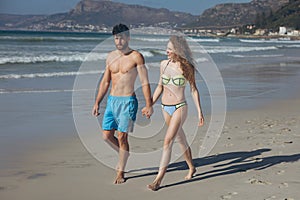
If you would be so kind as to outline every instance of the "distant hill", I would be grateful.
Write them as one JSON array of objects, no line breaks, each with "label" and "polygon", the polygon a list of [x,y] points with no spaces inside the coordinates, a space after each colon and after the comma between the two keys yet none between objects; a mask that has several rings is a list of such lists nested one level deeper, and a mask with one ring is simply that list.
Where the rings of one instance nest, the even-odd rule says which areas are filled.
[{"label": "distant hill", "polygon": [[29,25],[36,22],[37,21],[42,20],[46,18],[46,15],[22,15],[4,14],[0,14],[0,27],[26,27],[26,25]]},{"label": "distant hill", "polygon": [[70,12],[57,14],[46,16],[35,16],[31,19],[29,16],[9,15],[0,15],[0,27],[9,24],[11,28],[30,28],[34,27],[47,29],[50,24],[66,24],[73,25],[77,24],[82,25],[92,25],[106,27],[110,27],[118,23],[123,23],[135,26],[166,26],[173,27],[182,26],[196,20],[197,16],[182,12],[174,12],[167,9],[160,9],[137,5],[130,5],[111,1],[87,0],[81,0]]},{"label": "distant hill", "polygon": [[278,28],[280,26],[284,26],[296,28],[298,30],[300,30],[300,1],[298,0],[290,0],[290,2],[289,3],[285,5],[274,13],[270,13],[270,15],[265,18],[265,22],[262,22],[260,19],[264,18],[262,16],[258,16],[256,22],[258,26],[274,29]]},{"label": "distant hill", "polygon": [[96,24],[100,25],[104,24],[108,26],[112,26],[116,24],[121,22],[134,25],[143,24],[147,26],[152,25],[159,23],[169,22],[171,24],[181,26],[192,21],[196,20],[196,16],[187,13],[179,12],[173,12],[166,9],[160,9],[152,8],[144,6],[136,5],[130,5],[109,1],[82,0],[78,3],[74,9],[69,12],[65,19],[66,20],[73,20],[80,24]]},{"label": "distant hill", "polygon": [[209,9],[205,10],[201,16],[195,22],[188,24],[188,26],[199,27],[209,27],[213,28],[228,27],[239,26],[247,24],[251,24],[255,23],[256,18],[258,14],[265,13],[268,15],[272,12],[275,12],[283,6],[287,4],[290,0],[254,0],[249,3],[235,3],[219,4]]}]

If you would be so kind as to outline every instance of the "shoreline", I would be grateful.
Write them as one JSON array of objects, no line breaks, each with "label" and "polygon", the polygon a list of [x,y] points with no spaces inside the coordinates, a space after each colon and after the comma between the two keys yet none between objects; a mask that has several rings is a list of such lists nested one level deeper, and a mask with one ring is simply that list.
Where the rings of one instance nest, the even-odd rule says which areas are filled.
[{"label": "shoreline", "polygon": [[[155,177],[156,168],[149,172],[142,171],[126,173],[127,183],[118,186],[112,183],[115,176],[114,170],[102,164],[89,154],[77,136],[43,146],[41,151],[31,152],[29,157],[25,159],[23,165],[13,169],[2,170],[0,184],[0,199],[28,199],[32,200],[39,199],[82,199],[87,197],[91,199],[108,198],[113,194],[115,198],[136,199],[153,199],[196,198],[202,196],[206,199],[247,199],[251,200],[264,199],[296,199],[300,198],[298,190],[300,176],[297,170],[300,166],[299,144],[300,140],[300,119],[299,115],[300,107],[300,98],[293,99],[276,101],[267,106],[249,110],[241,110],[228,112],[221,136],[213,150],[207,155],[203,157],[198,157],[197,150],[201,144],[200,136],[207,127],[203,127],[191,145],[195,165],[197,169],[195,177],[190,181],[184,181],[183,178],[188,171],[183,165],[182,158],[171,164],[162,185],[161,189],[157,192],[148,191],[146,187]],[[133,141],[130,145],[133,149],[142,148],[152,148],[157,145],[147,142],[145,147],[140,146]],[[188,133],[189,125],[186,131]],[[161,158],[157,157],[157,161]]]},{"label": "shoreline", "polygon": [[248,34],[250,35],[242,34],[233,34],[223,35],[209,34],[205,35],[199,34],[185,34],[188,36],[204,37],[221,38],[232,38],[249,39],[289,39],[292,41],[296,41],[300,40],[300,36],[284,35],[254,35]]},{"label": "shoreline", "polygon": [[[185,34],[185,35],[190,37],[192,36],[199,37],[218,38],[231,38],[250,39],[289,39],[292,41],[298,41],[300,40],[300,36],[282,35],[247,35],[239,34],[219,35],[211,34],[207,35],[189,34]],[[111,35],[110,31],[78,31],[58,30],[37,30],[19,29],[0,29],[0,32],[17,32],[46,33],[68,33],[73,34],[71,33],[78,34],[104,34]],[[160,34],[163,35],[170,35],[168,34]]]},{"label": "shoreline", "polygon": [[296,41],[300,40],[300,36],[296,36],[284,35],[270,35],[266,36],[254,35],[228,35],[227,37],[239,38],[244,39],[290,39],[292,41]]}]

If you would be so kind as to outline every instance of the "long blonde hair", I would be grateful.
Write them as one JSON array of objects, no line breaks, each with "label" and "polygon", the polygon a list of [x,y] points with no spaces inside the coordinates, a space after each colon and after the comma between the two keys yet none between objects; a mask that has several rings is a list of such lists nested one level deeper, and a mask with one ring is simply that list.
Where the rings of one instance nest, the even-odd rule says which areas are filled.
[{"label": "long blonde hair", "polygon": [[174,49],[174,61],[178,61],[180,63],[180,67],[183,72],[183,76],[188,80],[191,86],[191,89],[195,89],[196,88],[195,77],[195,68],[194,59],[193,59],[191,50],[186,40],[183,36],[172,35],[169,40],[173,45]]}]

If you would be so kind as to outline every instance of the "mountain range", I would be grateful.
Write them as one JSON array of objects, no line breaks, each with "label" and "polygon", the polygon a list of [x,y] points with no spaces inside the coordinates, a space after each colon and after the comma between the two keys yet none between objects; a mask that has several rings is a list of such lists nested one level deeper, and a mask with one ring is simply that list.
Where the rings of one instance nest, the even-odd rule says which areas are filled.
[{"label": "mountain range", "polygon": [[[298,30],[300,30],[300,0],[290,0],[288,4],[285,5],[275,13],[270,13],[270,15],[265,19],[265,23],[262,23],[264,22],[259,20],[255,23],[269,29],[275,29],[279,27],[279,26],[283,26],[292,27]],[[258,16],[258,19],[263,19],[263,16]]]},{"label": "mountain range", "polygon": [[204,11],[202,15],[200,15],[196,22],[189,24],[189,26],[198,27],[226,27],[241,26],[247,24],[251,24],[255,23],[256,16],[264,13],[268,16],[271,12],[275,13],[283,6],[289,3],[289,0],[254,0],[249,3],[235,3],[219,4],[211,8]]},{"label": "mountain range", "polygon": [[262,13],[267,13],[268,16],[271,13],[275,13],[282,7],[290,2],[292,0],[254,0],[249,3],[235,3],[219,4],[204,11],[199,17],[188,13],[171,11],[164,8],[159,9],[138,5],[130,5],[111,1],[99,0],[81,0],[73,9],[68,12],[50,15],[20,15],[0,14],[0,29],[21,29],[42,30],[65,29],[66,27],[83,26],[89,25],[108,28],[118,23],[123,23],[128,24],[134,27],[147,26],[160,26],[165,28],[184,27],[190,27],[217,28],[238,26],[255,22],[257,16]]}]

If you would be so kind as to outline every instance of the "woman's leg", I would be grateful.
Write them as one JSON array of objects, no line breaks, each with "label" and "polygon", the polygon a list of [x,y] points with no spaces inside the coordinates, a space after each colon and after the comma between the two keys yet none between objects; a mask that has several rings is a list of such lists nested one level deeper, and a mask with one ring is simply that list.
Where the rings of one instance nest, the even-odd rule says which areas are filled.
[{"label": "woman's leg", "polygon": [[171,157],[172,147],[174,140],[179,129],[182,125],[186,118],[187,112],[187,106],[184,106],[176,110],[172,116],[170,116],[165,112],[163,111],[164,116],[166,123],[168,127],[164,141],[162,157],[161,160],[158,174],[152,184],[148,185],[148,188],[154,191],[158,189],[165,174]]},{"label": "woman's leg", "polygon": [[184,156],[187,164],[189,168],[189,172],[185,178],[187,180],[191,179],[195,173],[196,171],[196,170],[193,163],[192,159],[192,155],[191,150],[187,142],[186,137],[182,128],[183,127],[180,127],[177,134],[177,140],[180,145],[181,148],[184,153]]}]

